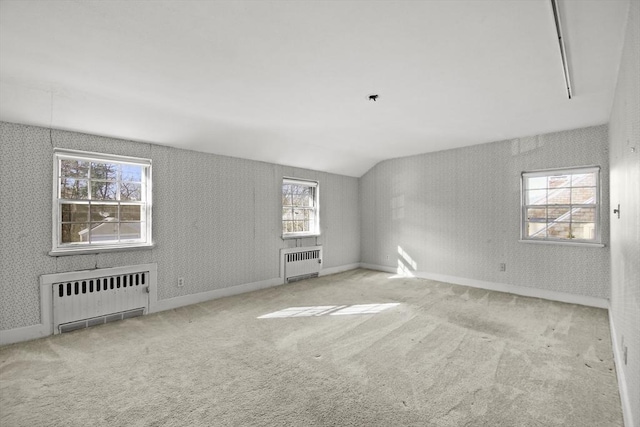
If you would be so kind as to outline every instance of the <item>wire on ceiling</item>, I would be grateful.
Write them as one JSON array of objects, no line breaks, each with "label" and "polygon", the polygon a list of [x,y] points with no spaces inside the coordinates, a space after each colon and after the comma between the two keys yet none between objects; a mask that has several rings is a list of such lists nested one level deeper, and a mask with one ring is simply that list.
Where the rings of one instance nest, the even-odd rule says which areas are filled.
[{"label": "wire on ceiling", "polygon": [[558,0],[551,0],[556,29],[559,45],[561,56],[564,75],[568,97],[570,99],[572,99],[572,90],[569,69],[563,35],[562,31],[561,20],[558,4]]}]

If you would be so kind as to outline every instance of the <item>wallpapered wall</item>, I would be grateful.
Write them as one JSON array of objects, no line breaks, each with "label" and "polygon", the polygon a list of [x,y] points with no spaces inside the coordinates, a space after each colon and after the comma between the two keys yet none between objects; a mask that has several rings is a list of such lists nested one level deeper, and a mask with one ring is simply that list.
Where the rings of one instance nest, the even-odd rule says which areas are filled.
[{"label": "wallpapered wall", "polygon": [[[609,244],[607,125],[486,144],[390,160],[378,164],[360,179],[360,191],[362,218],[362,263],[407,269],[413,271],[537,288],[599,298],[609,298],[609,248],[520,243],[520,175],[522,171],[592,165],[601,166],[602,200],[602,240]],[[506,263],[506,272],[499,272],[499,263]]]},{"label": "wallpapered wall", "polygon": [[[358,179],[320,172],[115,139],[0,122],[0,239],[0,331],[40,323],[39,276],[49,273],[156,262],[158,266],[158,299],[164,299],[275,278],[279,277],[279,248],[296,246],[296,240],[281,240],[281,179],[286,176],[318,180],[320,184],[321,235],[316,241],[324,247],[324,269],[360,262]],[[112,253],[50,257],[51,243],[52,159],[54,147],[58,147],[148,158],[153,160],[153,218],[155,249]],[[315,244],[316,238],[299,240],[299,246]],[[178,277],[185,277],[184,288],[176,287]]]},{"label": "wallpapered wall", "polygon": [[617,336],[618,350],[622,355],[624,344],[628,349],[628,360],[627,365],[616,366],[626,380],[628,395],[634,424],[628,420],[629,425],[638,425],[640,421],[640,2],[631,2],[615,97],[610,122],[611,204],[613,208],[620,204],[621,214],[619,220],[615,214],[611,219],[611,234],[612,276],[611,305],[612,317]]}]

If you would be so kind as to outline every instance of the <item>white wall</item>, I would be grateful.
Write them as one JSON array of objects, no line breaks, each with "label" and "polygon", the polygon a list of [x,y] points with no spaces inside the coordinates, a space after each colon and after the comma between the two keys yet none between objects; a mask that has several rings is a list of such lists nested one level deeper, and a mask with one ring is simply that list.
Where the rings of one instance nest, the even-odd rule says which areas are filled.
[{"label": "white wall", "polygon": [[[324,269],[359,263],[360,253],[358,182],[355,178],[265,163],[89,135],[0,122],[0,331],[35,325],[40,322],[39,297],[39,275],[50,273],[148,263],[158,263],[158,296],[161,300],[279,278],[279,248],[296,246],[296,240],[281,240],[281,180],[284,175],[320,181],[321,237],[301,240],[298,245],[319,244],[324,245]],[[52,257],[47,254],[51,247],[52,159],[54,147],[59,147],[149,158],[153,160],[153,215],[154,249],[112,253]],[[184,288],[176,287],[178,277],[185,277]]]},{"label": "white wall", "polygon": [[[360,191],[362,222],[362,263],[393,268],[402,265],[419,276],[428,277],[439,275],[474,281],[503,284],[602,299],[609,298],[609,248],[583,247],[520,243],[520,175],[522,171],[592,165],[601,166],[602,198],[602,237],[605,244],[609,241],[607,125],[498,142],[384,161],[377,165],[360,179]],[[499,272],[499,263],[506,263],[506,272]]]},{"label": "white wall", "polygon": [[[615,215],[611,215],[611,269],[612,273],[611,306],[611,317],[614,328],[614,349],[618,356],[616,361],[625,412],[625,420],[628,426],[640,426],[640,2],[632,1],[630,8],[615,97],[610,123],[611,209],[620,204],[620,219]],[[628,347],[628,360],[625,366],[623,359],[623,345]]]}]

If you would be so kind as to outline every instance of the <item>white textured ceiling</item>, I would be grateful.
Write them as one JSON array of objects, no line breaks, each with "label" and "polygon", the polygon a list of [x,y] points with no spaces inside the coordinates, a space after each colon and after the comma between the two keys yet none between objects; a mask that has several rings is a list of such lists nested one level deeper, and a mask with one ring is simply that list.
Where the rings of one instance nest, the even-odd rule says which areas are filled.
[{"label": "white textured ceiling", "polygon": [[[0,5],[0,120],[164,144],[188,149],[357,176],[384,159],[542,133],[606,123],[610,114],[629,0],[560,1],[575,97],[567,99],[550,0],[488,1],[296,1],[17,1],[1,0]],[[366,98],[372,93],[381,95],[376,103]]]}]

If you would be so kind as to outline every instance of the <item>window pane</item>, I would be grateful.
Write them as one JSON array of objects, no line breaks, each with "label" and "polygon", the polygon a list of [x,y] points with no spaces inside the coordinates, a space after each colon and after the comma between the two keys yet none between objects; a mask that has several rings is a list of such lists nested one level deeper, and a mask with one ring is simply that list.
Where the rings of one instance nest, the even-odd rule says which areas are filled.
[{"label": "window pane", "polygon": [[118,216],[118,205],[95,204],[91,204],[91,221],[94,222],[112,221],[117,220]]},{"label": "window pane", "polygon": [[311,192],[309,187],[305,187],[302,193],[301,202],[301,206],[310,207],[312,206],[312,197]]},{"label": "window pane", "polygon": [[309,205],[307,206],[314,207],[315,207],[316,203],[316,197],[317,191],[316,187],[309,187]]},{"label": "window pane", "polygon": [[528,208],[527,211],[527,219],[531,222],[546,222],[546,208]]},{"label": "window pane", "polygon": [[294,206],[309,206],[309,197],[310,199],[309,191],[309,187],[304,186],[300,185],[292,185],[292,202]]},{"label": "window pane", "polygon": [[527,189],[543,189],[547,188],[547,178],[548,177],[545,176],[541,177],[534,177],[526,178],[526,182],[525,184]]},{"label": "window pane", "polygon": [[109,242],[113,242],[118,240],[118,234],[119,224],[116,222],[104,222],[106,223],[91,224],[92,228],[91,227],[90,239],[91,243],[102,242],[102,243]]},{"label": "window pane", "polygon": [[299,198],[300,204],[298,205],[304,207],[308,207],[312,206],[311,200],[310,189],[307,187],[303,187],[300,194],[300,200]]},{"label": "window pane", "polygon": [[76,223],[74,224],[62,224],[61,229],[61,243],[72,243],[88,241],[88,231],[89,223]]},{"label": "window pane", "polygon": [[141,239],[141,223],[127,222],[123,222],[125,223],[120,223],[120,240],[126,240]]},{"label": "window pane", "polygon": [[96,182],[92,181],[91,186],[92,187],[91,191],[92,199],[99,200],[116,200],[116,191],[117,187],[116,183],[108,182]]},{"label": "window pane", "polygon": [[570,223],[566,222],[567,223],[560,223],[554,222],[556,223],[549,223],[547,231],[548,237],[552,238],[561,239],[565,239],[572,238],[570,231]]},{"label": "window pane", "polygon": [[138,205],[120,205],[120,221],[141,221],[142,206]]},{"label": "window pane", "polygon": [[569,206],[563,206],[561,207],[548,207],[548,218],[549,222],[558,220],[563,221],[570,222],[570,210]]},{"label": "window pane", "polygon": [[126,200],[133,201],[140,201],[142,192],[142,185],[138,183],[122,182],[120,185],[120,194],[121,200],[126,201]]},{"label": "window pane", "polygon": [[572,175],[572,187],[585,186],[589,186],[596,187],[596,174],[594,171],[593,173],[581,174],[576,174]]},{"label": "window pane", "polygon": [[283,193],[283,206],[291,206],[292,204],[292,197],[290,192],[285,192],[287,193]]},{"label": "window pane", "polygon": [[547,204],[547,190],[530,190],[526,192],[526,205],[543,205]]},{"label": "window pane", "polygon": [[542,239],[546,238],[546,223],[527,223],[525,233],[527,238],[538,238]]},{"label": "window pane", "polygon": [[549,188],[569,187],[571,183],[571,175],[562,175],[558,176],[549,176],[548,179],[548,184]]},{"label": "window pane", "polygon": [[587,187],[585,188],[572,188],[571,193],[572,200],[570,201],[574,204],[596,204],[596,189],[592,187]]},{"label": "window pane", "polygon": [[123,164],[121,167],[122,168],[121,173],[121,180],[131,182],[138,182],[138,183],[142,182],[143,168],[142,166],[130,165]]},{"label": "window pane", "polygon": [[87,222],[89,219],[88,215],[89,213],[89,206],[85,204],[65,204],[61,204],[62,222]]},{"label": "window pane", "polygon": [[595,222],[596,212],[595,208],[573,208],[572,217],[572,222],[584,222],[591,223]]},{"label": "window pane", "polygon": [[575,239],[594,240],[595,238],[595,223],[572,223],[572,232]]},{"label": "window pane", "polygon": [[293,210],[290,208],[283,208],[283,220],[293,220]]},{"label": "window pane", "polygon": [[291,221],[287,221],[283,222],[283,232],[288,233],[294,232],[293,231],[293,222]]},{"label": "window pane", "polygon": [[91,162],[91,180],[97,180],[114,181],[117,179],[118,165],[110,163],[99,163]]},{"label": "window pane", "polygon": [[90,163],[86,161],[73,160],[67,159],[62,159],[60,165],[60,173],[61,177],[87,178],[89,170]]},{"label": "window pane", "polygon": [[83,200],[88,198],[88,181],[71,178],[62,178],[61,181],[60,194],[60,198],[64,199],[79,200]]},{"label": "window pane", "polygon": [[297,220],[304,220],[304,210],[300,209],[296,209],[293,211],[294,219]]},{"label": "window pane", "polygon": [[549,190],[548,199],[548,204],[570,204],[570,188],[560,189]]}]

